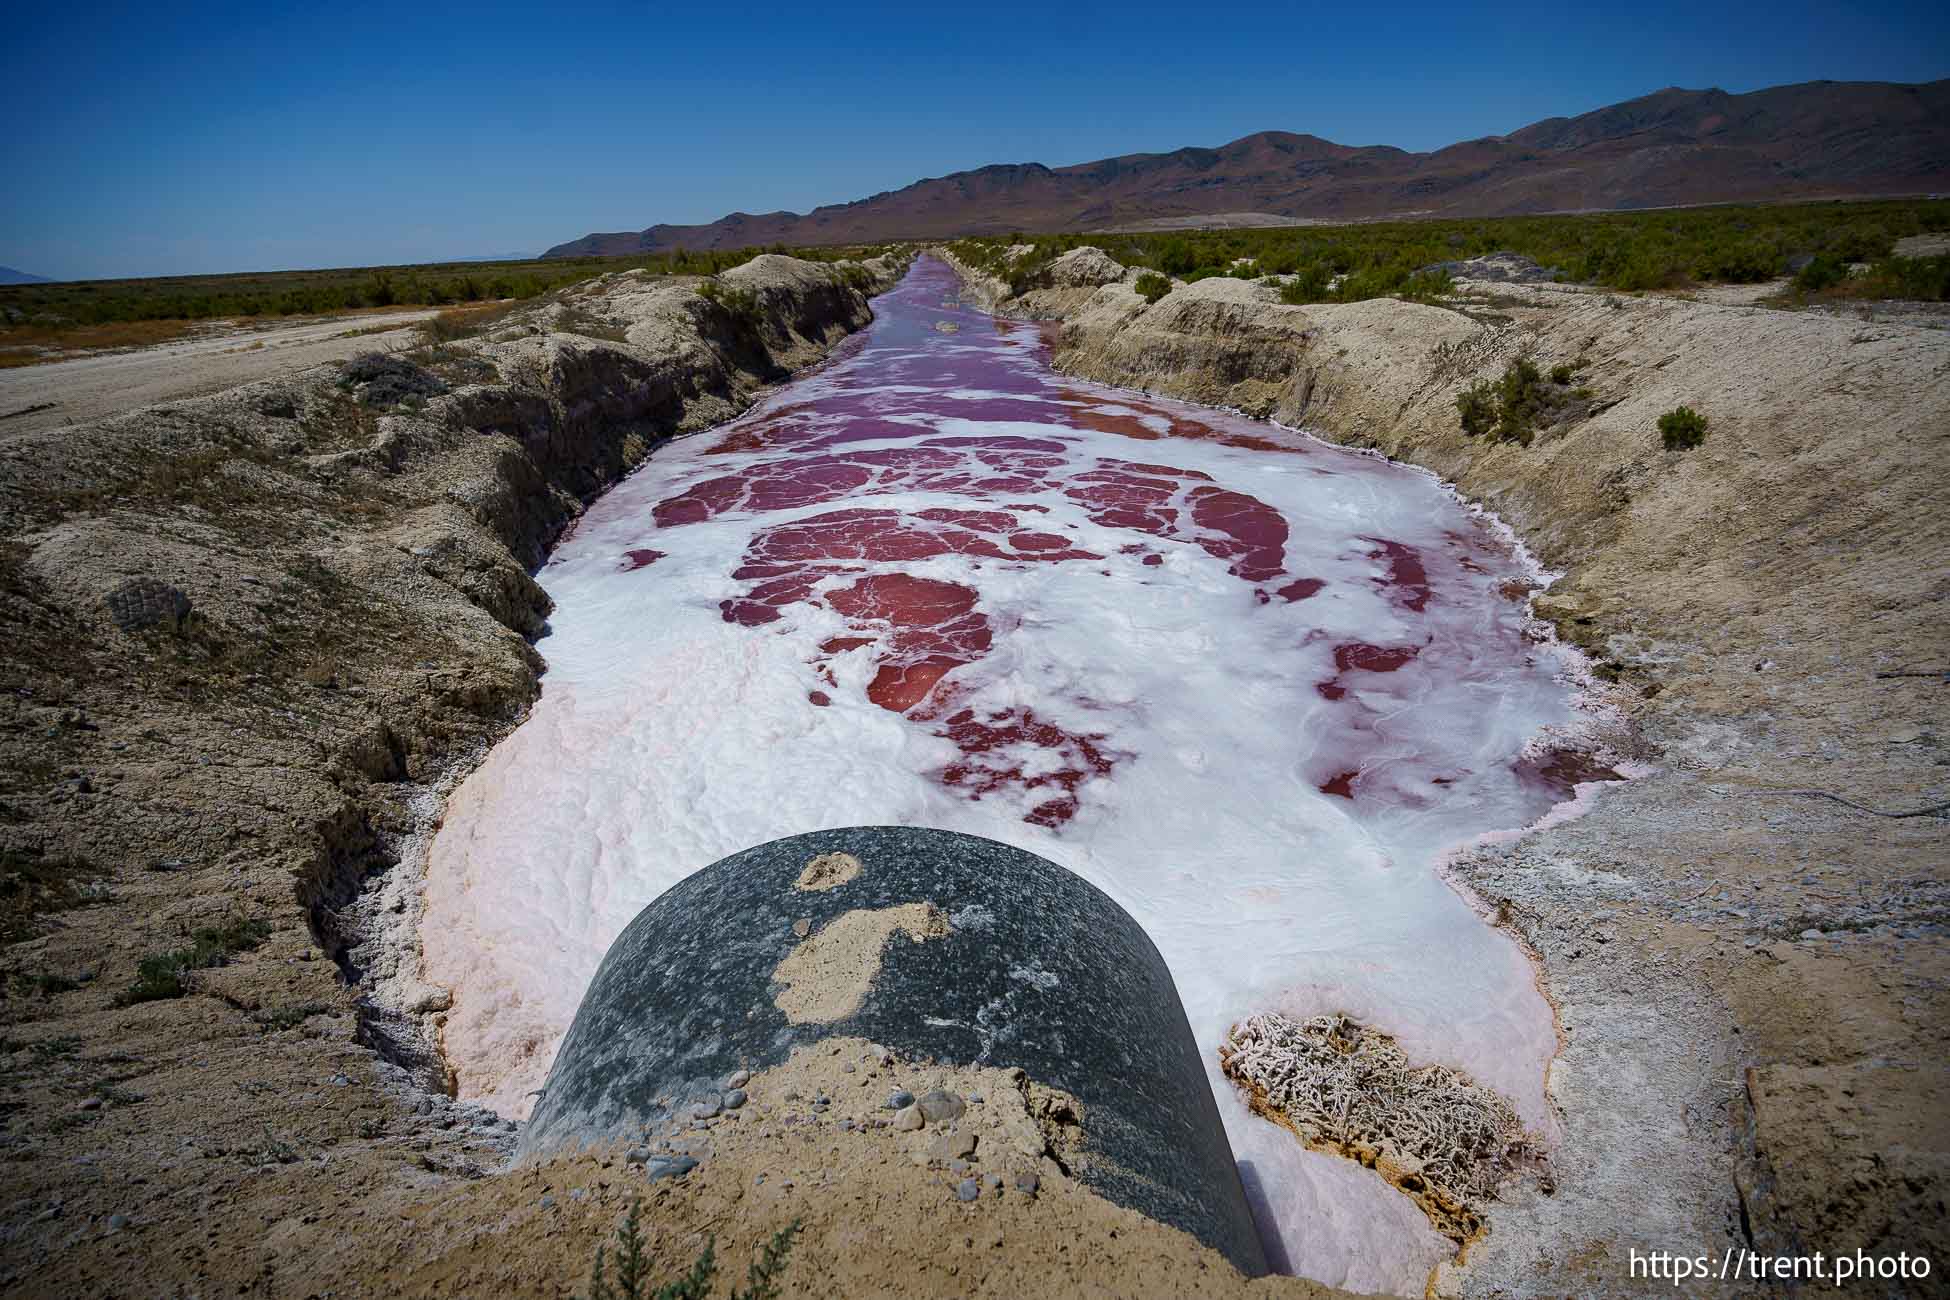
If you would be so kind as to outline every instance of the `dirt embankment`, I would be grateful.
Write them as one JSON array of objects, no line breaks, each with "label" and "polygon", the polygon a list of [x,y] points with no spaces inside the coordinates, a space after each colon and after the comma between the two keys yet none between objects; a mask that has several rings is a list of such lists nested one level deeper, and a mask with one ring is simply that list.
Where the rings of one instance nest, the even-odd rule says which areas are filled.
[{"label": "dirt embankment", "polygon": [[[1631,1292],[1627,1250],[1923,1251],[1950,1270],[1950,853],[1950,724],[1943,673],[1950,668],[1950,340],[1939,331],[1776,310],[1592,293],[1568,286],[1462,283],[1447,302],[1282,306],[1274,288],[1225,278],[1178,286],[1152,306],[1095,250],[1079,250],[1052,266],[1048,285],[1012,299],[995,279],[964,271],[972,291],[1004,312],[1058,322],[1057,367],[1093,379],[1246,410],[1430,468],[1507,520],[1558,577],[1536,608],[1593,657],[1625,725],[1614,742],[1656,770],[1643,780],[1606,788],[1587,817],[1462,855],[1453,876],[1535,951],[1565,1039],[1549,1083],[1565,1125],[1554,1197],[1524,1190],[1492,1212],[1492,1232],[1444,1289],[1522,1294]],[[1496,379],[1518,355],[1573,370],[1578,404],[1525,445],[1463,434],[1455,399],[1475,379]],[[1683,404],[1708,417],[1707,439],[1692,451],[1664,450],[1657,417]]]},{"label": "dirt embankment", "polygon": [[539,690],[535,637],[550,611],[530,572],[582,505],[669,437],[720,422],[871,319],[866,294],[893,281],[898,265],[831,267],[766,256],[724,274],[716,302],[689,281],[610,275],[508,316],[488,333],[364,372],[331,366],[84,426],[27,432],[0,444],[0,842],[4,869],[0,1283],[18,1294],[176,1293],[253,1286],[275,1295],[286,1260],[338,1229],[333,1207],[389,1187],[409,1189],[432,1213],[511,1146],[509,1126],[439,1096],[441,1067],[430,1047],[445,994],[416,983],[417,862],[451,781],[521,718]]}]

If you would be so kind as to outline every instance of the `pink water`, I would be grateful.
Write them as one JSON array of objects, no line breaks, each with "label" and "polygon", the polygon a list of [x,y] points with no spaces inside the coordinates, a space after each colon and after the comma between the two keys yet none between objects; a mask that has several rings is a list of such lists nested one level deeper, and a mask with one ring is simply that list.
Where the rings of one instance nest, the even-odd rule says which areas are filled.
[{"label": "pink water", "polygon": [[[1262,423],[1073,381],[1052,372],[1039,330],[963,307],[948,268],[926,259],[876,304],[877,322],[833,362],[726,427],[670,446],[593,507],[541,576],[559,606],[541,648],[551,666],[537,711],[457,792],[429,863],[425,974],[455,992],[445,1042],[465,1095],[522,1115],[608,943],[643,905],[688,873],[756,842],[820,827],[880,822],[935,825],[1011,841],[1078,871],[1128,907],[1160,946],[1208,1051],[1234,1020],[1261,1009],[1343,1009],[1396,1033],[1414,1055],[1467,1067],[1547,1130],[1543,1085],[1555,1032],[1524,957],[1435,877],[1444,847],[1538,819],[1588,774],[1556,758],[1549,737],[1579,722],[1567,659],[1528,627],[1521,598],[1534,572],[1504,535],[1423,474]],[[1342,1285],[1416,1292],[1444,1246],[1409,1203],[1355,1165],[1311,1153],[1240,1106],[1213,1064],[1212,1081],[1274,1252],[1297,1271]]]}]

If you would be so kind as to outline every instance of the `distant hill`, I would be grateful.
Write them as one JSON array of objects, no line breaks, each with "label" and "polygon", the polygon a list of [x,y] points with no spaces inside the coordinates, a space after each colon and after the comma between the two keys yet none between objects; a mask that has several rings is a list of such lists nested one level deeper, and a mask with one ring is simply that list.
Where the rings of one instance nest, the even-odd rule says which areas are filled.
[{"label": "distant hill", "polygon": [[49,278],[30,274],[8,267],[0,266],[0,285],[20,285],[25,284],[48,283],[52,282]]},{"label": "distant hill", "polygon": [[1388,146],[1346,146],[1305,134],[1265,131],[1222,146],[1130,155],[1056,168],[1034,163],[990,165],[809,213],[734,214],[704,226],[655,225],[639,232],[593,234],[550,248],[545,257],[784,244],[805,245],[1109,227],[1230,212],[1337,220],[1396,215],[1486,216],[1549,211],[1621,209],[1756,200],[1908,194],[1950,190],[1950,79],[1923,84],[1812,82],[1741,94],[1673,88],[1571,118],[1551,118],[1514,131],[1419,154]]}]

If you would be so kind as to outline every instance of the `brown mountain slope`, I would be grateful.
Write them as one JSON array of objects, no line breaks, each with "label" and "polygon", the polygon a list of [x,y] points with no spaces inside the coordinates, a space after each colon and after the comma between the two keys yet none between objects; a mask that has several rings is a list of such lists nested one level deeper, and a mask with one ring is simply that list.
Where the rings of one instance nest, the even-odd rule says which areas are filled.
[{"label": "brown mountain slope", "polygon": [[620,254],[673,248],[706,249],[772,244],[825,244],[1094,227],[1159,218],[1248,211],[1318,219],[1418,214],[1469,216],[1806,197],[1918,193],[1950,189],[1950,80],[1921,84],[1813,82],[1741,94],[1670,89],[1571,118],[1547,119],[1507,135],[1464,142],[1427,154],[1383,146],[1348,147],[1308,135],[1264,131],[1218,147],[1129,155],[1058,168],[1031,163],[990,165],[808,213],[733,214],[704,226],[655,225],[643,231],[591,235],[551,248],[545,256]]}]

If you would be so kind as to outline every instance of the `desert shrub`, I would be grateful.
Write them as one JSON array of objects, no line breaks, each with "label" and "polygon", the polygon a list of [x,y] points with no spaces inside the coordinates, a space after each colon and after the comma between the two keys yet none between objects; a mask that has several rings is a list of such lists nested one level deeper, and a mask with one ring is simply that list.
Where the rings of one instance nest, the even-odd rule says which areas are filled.
[{"label": "desert shrub", "polygon": [[1332,280],[1332,274],[1328,267],[1318,262],[1312,262],[1298,267],[1280,287],[1280,300],[1287,305],[1304,305],[1326,301],[1330,295],[1329,287]]},{"label": "desert shrub", "polygon": [[1457,396],[1456,403],[1461,420],[1462,431],[1469,436],[1482,436],[1495,427],[1497,418],[1495,388],[1488,380],[1478,380]]},{"label": "desert shrub", "polygon": [[1529,357],[1519,357],[1508,366],[1496,386],[1498,406],[1498,425],[1494,431],[1499,440],[1527,443],[1539,417],[1547,412],[1551,404],[1550,395],[1543,386],[1541,373]]},{"label": "desert shrub", "polygon": [[1409,300],[1426,302],[1451,293],[1453,289],[1453,278],[1447,271],[1431,269],[1418,271],[1410,275],[1400,288],[1400,296]]},{"label": "desert shrub", "polygon": [[1411,272],[1402,265],[1369,267],[1347,273],[1335,288],[1333,296],[1341,302],[1354,302],[1399,293],[1409,280]]},{"label": "desert shrub", "polygon": [[1154,272],[1147,272],[1139,276],[1134,285],[1135,290],[1149,303],[1154,303],[1172,291],[1172,281],[1165,276]]},{"label": "desert shrub", "polygon": [[517,304],[507,303],[468,308],[458,307],[443,311],[418,325],[419,331],[428,342],[434,344],[449,343],[478,335],[504,319]]},{"label": "desert shrub", "polygon": [[1660,416],[1657,425],[1665,450],[1685,450],[1697,447],[1703,442],[1708,430],[1708,421],[1690,407],[1681,406]]},{"label": "desert shrub", "polygon": [[1816,293],[1827,289],[1843,281],[1848,275],[1842,259],[1827,253],[1823,253],[1815,256],[1795,274],[1794,288],[1804,293]]},{"label": "desert shrub", "polygon": [[1784,258],[1776,248],[1758,241],[1744,241],[1710,247],[1696,264],[1693,272],[1696,279],[1732,283],[1756,283],[1773,278],[1782,271]]},{"label": "desert shrub", "polygon": [[180,997],[189,991],[183,977],[190,971],[223,966],[237,953],[255,949],[270,934],[270,925],[263,920],[238,918],[216,927],[206,927],[195,932],[189,947],[149,956],[139,960],[137,980],[116,999],[120,1005]]},{"label": "desert shrub", "polygon": [[728,285],[717,279],[707,279],[698,286],[697,293],[725,310],[736,327],[742,332],[753,334],[762,328],[763,316],[756,290]]},{"label": "desert shrub", "polygon": [[872,289],[875,282],[874,273],[864,266],[854,263],[848,263],[834,267],[833,272],[837,283],[864,293]]},{"label": "desert shrub", "polygon": [[[588,1300],[707,1300],[717,1273],[714,1242],[709,1241],[690,1269],[681,1276],[650,1290],[640,1219],[640,1199],[633,1198],[623,1221],[614,1232],[615,1278],[613,1286],[607,1274],[608,1246],[598,1245],[589,1284]],[[800,1224],[796,1220],[775,1234],[747,1269],[747,1288],[731,1290],[731,1300],[776,1300],[779,1294],[778,1275],[782,1273]]]},{"label": "desert shrub", "polygon": [[1863,297],[1942,302],[1950,299],[1950,253],[1926,257],[1888,257],[1874,263],[1867,274],[1859,278],[1860,283],[1850,287]]},{"label": "desert shrub", "polygon": [[1528,446],[1539,428],[1563,415],[1576,413],[1578,402],[1590,394],[1570,389],[1573,367],[1558,366],[1547,380],[1528,355],[1515,358],[1496,381],[1478,380],[1456,398],[1463,433],[1469,436],[1487,436]]}]

